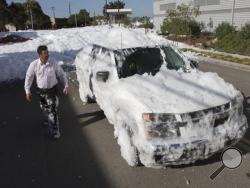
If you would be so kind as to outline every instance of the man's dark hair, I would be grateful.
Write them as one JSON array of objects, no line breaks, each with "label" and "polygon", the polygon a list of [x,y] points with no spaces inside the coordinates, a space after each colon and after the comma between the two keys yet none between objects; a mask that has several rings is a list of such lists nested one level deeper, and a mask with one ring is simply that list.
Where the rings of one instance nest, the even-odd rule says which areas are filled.
[{"label": "man's dark hair", "polygon": [[48,50],[47,46],[43,45],[41,45],[37,48],[37,52],[39,55],[43,52],[41,51]]}]

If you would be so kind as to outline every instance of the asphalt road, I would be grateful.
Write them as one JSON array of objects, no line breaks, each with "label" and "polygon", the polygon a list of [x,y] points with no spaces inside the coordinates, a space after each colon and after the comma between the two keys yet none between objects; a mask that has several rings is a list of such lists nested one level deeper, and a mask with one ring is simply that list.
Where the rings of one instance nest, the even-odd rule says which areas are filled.
[{"label": "asphalt road", "polygon": [[[140,187],[144,188],[149,187],[175,187],[173,188],[192,187],[203,188],[210,187],[220,187],[237,188],[250,187],[250,135],[249,130],[244,138],[237,146],[244,154],[243,161],[240,167],[234,170],[224,169],[222,173],[212,182],[209,177],[221,164],[219,154],[205,161],[198,162],[193,165],[174,167],[168,167],[164,169],[155,169],[143,167],[130,167],[121,156],[119,147],[113,133],[113,127],[108,122],[98,105],[94,103],[83,106],[79,97],[77,85],[74,75],[70,74],[71,82],[71,91],[69,96],[60,95],[60,109],[59,109],[62,138],[57,141],[52,141],[47,137],[46,130],[42,123],[44,118],[39,108],[38,99],[34,92],[32,104],[25,101],[22,81],[0,86],[0,188],[27,188],[31,187],[54,188],[103,187]],[[245,95],[250,96],[250,72],[239,70],[212,64],[201,64],[200,69],[207,71],[215,71],[227,81],[233,83],[235,86],[243,91]]]}]

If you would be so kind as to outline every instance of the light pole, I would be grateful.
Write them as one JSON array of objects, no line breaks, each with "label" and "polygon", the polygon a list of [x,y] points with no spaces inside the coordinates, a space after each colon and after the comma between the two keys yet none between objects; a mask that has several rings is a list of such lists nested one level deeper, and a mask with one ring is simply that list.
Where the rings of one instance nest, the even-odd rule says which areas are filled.
[{"label": "light pole", "polygon": [[56,23],[55,12],[55,7],[53,5],[51,8],[53,14],[54,24],[54,26],[52,23],[52,27],[56,27]]},{"label": "light pole", "polygon": [[77,28],[77,16],[75,12],[75,24]]},{"label": "light pole", "polygon": [[68,6],[69,10],[69,18],[71,15],[71,3],[69,1],[69,8]]},{"label": "light pole", "polygon": [[105,0],[105,6],[104,10],[105,8],[104,12],[106,12],[108,3],[107,0]]},{"label": "light pole", "polygon": [[51,8],[53,15],[54,20],[55,18],[55,7],[53,5]]},{"label": "light pole", "polygon": [[29,1],[27,5],[28,7],[28,11],[30,15],[31,22],[32,30],[34,30],[33,17],[33,16],[30,4],[29,5]]},{"label": "light pole", "polygon": [[232,27],[234,27],[234,20],[235,8],[236,0],[233,0],[232,13]]}]

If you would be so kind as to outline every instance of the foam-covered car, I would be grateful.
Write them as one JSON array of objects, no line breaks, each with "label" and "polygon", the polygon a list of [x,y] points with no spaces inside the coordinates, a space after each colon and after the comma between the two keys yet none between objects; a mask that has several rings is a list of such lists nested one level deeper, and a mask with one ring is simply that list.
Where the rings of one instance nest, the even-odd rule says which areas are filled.
[{"label": "foam-covered car", "polygon": [[[247,128],[247,123],[245,115],[243,113],[243,96],[234,86],[226,82],[215,73],[207,72],[203,72],[197,69],[197,64],[191,62],[176,48],[168,43],[160,44],[146,45],[142,42],[135,45],[115,47],[111,45],[89,44],[78,54],[75,61],[80,95],[82,101],[86,103],[90,100],[95,100],[103,111],[110,123],[114,125],[114,132],[121,149],[121,154],[131,167],[142,163],[142,164],[149,167],[158,166],[186,164],[207,158],[219,151],[234,144],[242,138]],[[111,37],[110,41],[117,40]]]}]

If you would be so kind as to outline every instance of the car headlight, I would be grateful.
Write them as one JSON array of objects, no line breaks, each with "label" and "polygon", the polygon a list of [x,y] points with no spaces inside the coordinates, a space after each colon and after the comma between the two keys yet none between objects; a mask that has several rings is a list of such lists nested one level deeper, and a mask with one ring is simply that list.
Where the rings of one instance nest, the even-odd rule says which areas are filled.
[{"label": "car headlight", "polygon": [[153,138],[174,138],[179,136],[179,128],[171,125],[163,124],[157,124],[159,125],[155,125],[148,127],[145,128],[145,131],[147,139],[149,139],[149,140]]},{"label": "car headlight", "polygon": [[179,132],[180,122],[176,122],[176,119],[174,114],[157,114],[149,113],[145,113],[141,115],[145,123],[145,131],[146,137],[149,141],[150,140],[153,138],[171,138],[180,136],[180,130]]},{"label": "car headlight", "polygon": [[145,122],[149,122],[153,120],[153,118],[152,114],[148,113],[144,113],[143,112],[142,117]]},{"label": "car headlight", "polygon": [[145,122],[155,122],[153,123],[162,122],[172,122],[176,121],[176,118],[174,114],[157,113],[144,113],[143,112],[142,117]]}]

